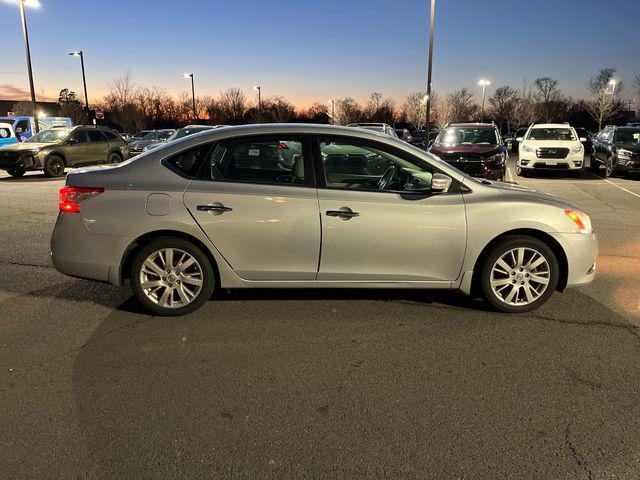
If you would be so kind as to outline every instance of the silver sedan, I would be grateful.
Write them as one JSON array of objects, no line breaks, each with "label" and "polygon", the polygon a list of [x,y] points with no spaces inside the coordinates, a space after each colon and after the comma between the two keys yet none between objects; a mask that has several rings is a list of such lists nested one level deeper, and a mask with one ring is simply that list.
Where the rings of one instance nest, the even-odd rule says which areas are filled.
[{"label": "silver sedan", "polygon": [[563,199],[515,185],[473,179],[430,154],[401,141],[369,130],[333,126],[283,124],[230,127],[207,131],[171,143],[114,166],[80,169],[70,172],[60,193],[59,214],[51,242],[53,264],[61,273],[121,285],[128,281],[140,302],[155,315],[183,315],[202,306],[218,288],[386,288],[453,289],[484,297],[495,309],[513,313],[529,311],[545,303],[554,292],[593,281],[598,244],[587,215]]}]

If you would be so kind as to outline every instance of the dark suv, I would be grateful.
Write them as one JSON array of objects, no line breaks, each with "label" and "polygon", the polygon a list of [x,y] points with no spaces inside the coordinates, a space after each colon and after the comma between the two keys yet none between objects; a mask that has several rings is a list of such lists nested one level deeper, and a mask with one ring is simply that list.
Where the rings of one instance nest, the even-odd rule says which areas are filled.
[{"label": "dark suv", "polygon": [[605,178],[617,173],[640,172],[640,127],[631,127],[627,126],[623,127],[609,126],[602,130],[598,135],[593,138],[593,145],[591,155],[591,171],[598,172],[603,165]]},{"label": "dark suv", "polygon": [[475,123],[458,123],[447,125],[438,135],[429,150],[443,160],[471,176],[503,181],[505,176],[508,153],[497,128],[494,124]]}]

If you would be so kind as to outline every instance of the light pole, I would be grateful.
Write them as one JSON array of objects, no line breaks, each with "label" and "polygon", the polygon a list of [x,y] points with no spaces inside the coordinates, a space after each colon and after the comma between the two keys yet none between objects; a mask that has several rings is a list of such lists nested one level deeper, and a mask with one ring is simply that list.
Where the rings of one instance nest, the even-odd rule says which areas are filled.
[{"label": "light pole", "polygon": [[484,115],[486,87],[490,85],[490,81],[486,79],[480,79],[478,83],[478,85],[482,87],[482,93],[481,114],[481,122],[484,122]]},{"label": "light pole", "polygon": [[187,73],[183,74],[183,78],[190,78],[191,80],[192,94],[192,102],[194,118],[194,121],[197,121],[196,101],[195,99],[194,76],[194,75],[191,71],[191,73]]},{"label": "light pole", "polygon": [[430,119],[431,95],[432,71],[433,45],[434,36],[435,4],[436,0],[430,0],[430,23],[429,40],[428,63],[427,95],[426,110],[425,135],[423,145],[426,149],[428,146],[429,141]]},{"label": "light pole", "polygon": [[68,54],[72,56],[80,57],[83,83],[85,101],[85,105],[87,116],[89,119],[89,106],[87,90],[85,70],[84,63],[83,50],[71,52]]},{"label": "light pole", "polygon": [[331,106],[331,121],[332,125],[335,121],[334,119],[335,115],[335,100],[333,99],[328,100],[328,102]]},{"label": "light pole", "polygon": [[612,87],[611,98],[611,105],[609,110],[610,112],[609,122],[613,124],[613,116],[615,96],[616,86],[618,83],[617,79],[611,78],[608,83]]},{"label": "light pole", "polygon": [[18,3],[22,26],[27,64],[31,98],[34,122],[34,127],[35,133],[39,132],[39,126],[33,76],[28,35],[25,11],[25,7],[39,8],[41,5],[39,0],[2,0],[6,3]]},{"label": "light pole", "polygon": [[257,86],[253,86],[253,90],[257,90],[258,94],[258,107],[259,111],[262,111],[261,91],[261,86],[259,85],[255,85]]}]

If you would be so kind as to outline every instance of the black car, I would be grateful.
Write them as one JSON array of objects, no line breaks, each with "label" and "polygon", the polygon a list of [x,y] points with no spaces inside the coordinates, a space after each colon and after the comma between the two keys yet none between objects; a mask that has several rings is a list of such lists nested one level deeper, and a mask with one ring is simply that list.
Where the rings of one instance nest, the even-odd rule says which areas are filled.
[{"label": "black car", "polygon": [[608,126],[599,133],[593,140],[593,144],[591,152],[591,171],[598,172],[601,166],[604,166],[604,176],[609,177],[618,173],[640,172],[640,127],[624,127]]},{"label": "black car", "polygon": [[525,126],[526,127],[519,127],[515,132],[511,138],[510,144],[511,152],[517,153],[519,150],[519,145],[520,141],[517,139],[520,139],[524,137],[529,127]]},{"label": "black car", "polygon": [[583,128],[574,128],[580,140],[583,145],[585,152],[591,152],[593,147],[592,138],[593,134],[587,130]]},{"label": "black car", "polygon": [[494,124],[478,123],[457,123],[446,126],[439,134],[429,149],[429,151],[448,163],[472,176],[477,177],[503,181],[505,177],[508,153],[497,128]]}]

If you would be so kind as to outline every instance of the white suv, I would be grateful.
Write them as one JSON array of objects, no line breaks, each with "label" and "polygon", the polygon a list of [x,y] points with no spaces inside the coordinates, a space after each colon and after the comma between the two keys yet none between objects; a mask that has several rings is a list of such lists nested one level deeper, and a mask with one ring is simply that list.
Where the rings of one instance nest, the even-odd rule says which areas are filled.
[{"label": "white suv", "polygon": [[579,137],[574,128],[567,124],[538,124],[530,126],[524,137],[518,138],[519,146],[519,158],[517,164],[517,175],[524,176],[537,170],[560,170],[567,171],[578,177],[584,169],[584,148]]}]

